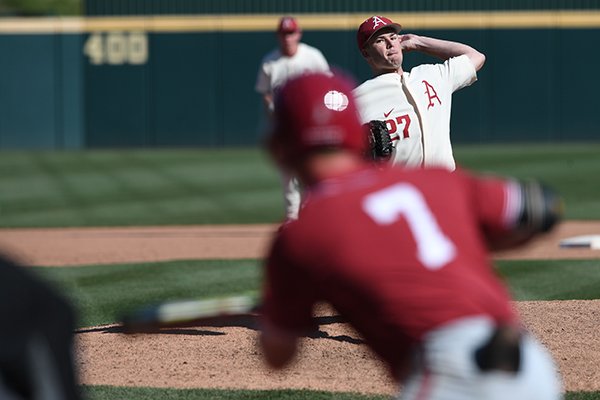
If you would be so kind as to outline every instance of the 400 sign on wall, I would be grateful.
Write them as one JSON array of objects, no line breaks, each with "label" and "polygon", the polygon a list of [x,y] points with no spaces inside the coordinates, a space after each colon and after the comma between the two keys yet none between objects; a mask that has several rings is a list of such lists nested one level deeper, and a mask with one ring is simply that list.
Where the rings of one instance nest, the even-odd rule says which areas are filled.
[{"label": "400 sign on wall", "polygon": [[144,31],[111,29],[107,31],[92,31],[84,38],[82,52],[87,64],[84,71],[85,91],[85,120],[86,128],[85,143],[86,147],[127,147],[144,146],[152,142],[150,102],[152,82],[148,81],[150,60],[149,56],[150,46],[148,34]]},{"label": "400 sign on wall", "polygon": [[109,32],[108,33],[96,32],[92,33],[85,42],[83,52],[88,58],[91,64],[98,65],[106,64],[113,65],[118,65],[127,64],[138,65],[145,64],[148,60],[149,50],[147,33],[141,32],[137,32]]},{"label": "400 sign on wall", "polygon": [[[211,146],[227,142],[226,134],[218,121],[225,120],[219,115],[220,107],[227,109],[223,103],[226,96],[217,89],[220,72],[214,63],[206,63],[205,49],[213,46],[218,42],[216,33],[170,31],[157,33],[141,27],[104,26],[95,26],[79,43],[79,50],[83,64],[83,101],[85,130],[84,147],[89,148]],[[245,135],[248,144],[252,144],[258,141],[250,135]],[[239,133],[236,129],[236,144],[240,143]],[[254,91],[248,91],[248,96],[254,96]]]}]

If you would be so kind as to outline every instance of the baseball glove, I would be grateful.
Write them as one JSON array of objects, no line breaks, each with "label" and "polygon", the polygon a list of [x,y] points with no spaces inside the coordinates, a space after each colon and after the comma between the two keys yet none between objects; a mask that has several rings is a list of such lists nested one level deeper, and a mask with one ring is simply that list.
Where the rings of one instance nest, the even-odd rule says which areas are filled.
[{"label": "baseball glove", "polygon": [[384,121],[377,120],[373,120],[364,125],[368,127],[369,151],[368,157],[375,161],[386,161],[391,158],[393,151],[393,146],[387,126]]}]

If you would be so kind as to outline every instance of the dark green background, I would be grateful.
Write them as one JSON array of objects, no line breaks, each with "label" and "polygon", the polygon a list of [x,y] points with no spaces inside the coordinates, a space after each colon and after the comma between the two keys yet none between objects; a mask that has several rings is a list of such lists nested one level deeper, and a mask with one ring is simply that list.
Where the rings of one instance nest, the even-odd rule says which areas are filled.
[{"label": "dark green background", "polygon": [[[261,102],[253,89],[260,58],[275,45],[272,32],[245,32],[239,33],[151,34],[151,61],[146,67],[131,67],[87,66],[86,73],[88,88],[88,135],[90,145],[107,145],[120,144],[117,138],[123,132],[138,132],[132,144],[159,145],[253,145],[259,140],[261,133]],[[416,33],[468,43],[484,52],[488,58],[476,84],[454,94],[452,132],[455,142],[588,140],[599,138],[600,115],[595,94],[600,92],[600,79],[595,78],[595,55],[581,56],[589,52],[584,48],[590,40],[600,43],[600,30],[497,30],[416,31]],[[359,82],[370,77],[370,72],[355,46],[354,31],[309,31],[304,34],[304,41],[321,49],[332,65],[350,71]],[[130,99],[121,93],[126,88],[128,94],[137,93],[135,104],[137,119],[128,121],[107,121],[99,111],[105,104],[120,108],[132,106]],[[408,54],[405,63],[407,67],[436,60],[423,55]],[[152,77],[144,86],[141,82],[148,73]]]},{"label": "dark green background", "polygon": [[85,12],[89,15],[132,15],[155,14],[213,14],[244,13],[302,13],[319,12],[323,13],[332,12],[370,12],[374,10],[378,12],[390,11],[397,12],[428,11],[453,11],[490,10],[589,9],[598,7],[598,0],[443,0],[241,0],[147,0],[143,1],[133,0],[84,0]]},{"label": "dark green background", "polygon": [[[266,126],[259,95],[253,90],[260,59],[277,44],[272,31],[230,31],[184,32],[148,32],[149,60],[143,65],[92,65],[83,53],[83,46],[91,33],[23,34],[0,34],[0,133],[0,149],[61,149],[147,147],[213,147],[254,146],[260,143]],[[599,80],[596,70],[600,57],[594,46],[600,42],[600,28],[577,29],[552,27],[541,29],[468,29],[418,30],[414,33],[467,43],[485,53],[487,61],[474,85],[456,93],[453,98],[452,139],[456,143],[588,141],[600,139]],[[364,10],[366,2],[232,1],[88,1],[86,5],[88,14],[99,15],[154,13],[237,13],[290,11],[348,12]],[[322,50],[331,65],[348,71],[360,82],[370,77],[370,72],[355,46],[355,30],[305,30],[303,41]],[[453,3],[404,1],[401,11],[562,9],[600,9],[600,1],[565,2],[463,1]],[[404,68],[408,69],[423,62],[438,62],[427,55],[406,54]],[[399,11],[400,4],[382,0],[369,5],[380,10]]]}]

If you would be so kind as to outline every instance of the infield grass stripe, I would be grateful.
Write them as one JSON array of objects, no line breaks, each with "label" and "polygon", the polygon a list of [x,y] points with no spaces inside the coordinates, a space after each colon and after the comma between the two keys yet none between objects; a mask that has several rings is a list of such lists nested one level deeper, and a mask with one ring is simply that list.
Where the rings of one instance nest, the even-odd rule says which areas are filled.
[{"label": "infield grass stripe", "polygon": [[113,323],[124,313],[145,305],[164,301],[190,299],[231,295],[258,290],[260,283],[260,269],[258,260],[203,260],[201,261],[185,261],[154,263],[55,268],[34,268],[35,271],[55,285],[72,301],[78,312],[78,327],[85,327]]},{"label": "infield grass stripe", "polygon": [[529,260],[525,261],[496,261],[498,273],[505,278],[515,299],[520,300],[583,300],[600,299],[600,260]]},{"label": "infield grass stripe", "polygon": [[[263,390],[259,391],[241,390],[191,389],[166,389],[102,386],[83,386],[83,392],[88,400],[112,400],[117,399],[140,400],[144,399],[181,400],[203,399],[208,400],[238,399],[245,400],[273,400],[277,399],[288,400],[383,400],[389,400],[391,396],[383,395],[371,395],[352,393],[346,393],[300,390],[277,390],[269,391]],[[568,392],[564,395],[566,400],[600,400],[600,392]]]},{"label": "infield grass stripe", "polygon": [[389,396],[381,395],[368,395],[352,393],[331,392],[302,390],[228,390],[206,389],[169,389],[97,386],[83,386],[83,392],[89,400],[106,400],[121,399],[136,400],[147,399],[190,400],[194,399],[215,400],[233,399],[250,400],[334,400],[389,400]]},{"label": "infield grass stripe", "polygon": [[567,392],[565,396],[565,400],[600,400],[600,392]]},{"label": "infield grass stripe", "polygon": [[172,150],[151,152],[136,151],[60,153],[29,153],[1,158],[0,165],[21,165],[25,159],[30,168],[22,168],[15,174],[0,174],[0,186],[5,189],[0,194],[0,226],[95,226],[118,225],[160,225],[165,224],[271,222],[279,221],[282,211],[280,190],[276,173],[265,160],[262,152],[242,150],[181,152]]},{"label": "infield grass stripe", "polygon": [[[50,152],[0,152],[0,227],[103,226],[195,224],[272,223],[280,221],[283,215],[282,197],[278,173],[261,149],[205,149],[201,150],[141,150]],[[555,187],[566,199],[566,218],[600,219],[600,186],[596,183],[600,172],[600,143],[576,144],[455,146],[455,154],[459,165],[480,171],[526,179],[533,178],[539,179]]]},{"label": "infield grass stripe", "polygon": [[[259,290],[262,270],[262,260],[198,260],[169,262],[54,268],[32,268],[38,273],[58,286],[72,301],[77,307],[80,327],[114,323],[122,313],[147,304],[170,300],[233,295]],[[498,273],[504,278],[516,300],[555,300],[600,299],[600,260],[555,260],[551,261],[497,261]]]}]

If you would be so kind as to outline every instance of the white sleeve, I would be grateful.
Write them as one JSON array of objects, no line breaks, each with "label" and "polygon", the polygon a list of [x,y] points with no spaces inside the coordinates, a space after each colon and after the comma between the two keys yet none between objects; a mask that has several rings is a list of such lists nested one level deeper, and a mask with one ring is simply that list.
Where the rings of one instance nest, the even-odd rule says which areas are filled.
[{"label": "white sleeve", "polygon": [[383,82],[381,76],[366,81],[354,89],[353,93],[362,125],[372,120],[381,120],[383,116],[383,109],[389,110],[391,108],[395,107],[394,102],[397,100],[393,93],[398,90],[399,86]]},{"label": "white sleeve", "polygon": [[316,55],[317,61],[319,65],[319,70],[323,72],[328,72],[330,71],[330,67],[326,59],[322,53],[321,51],[317,50]]},{"label": "white sleeve", "polygon": [[255,89],[257,93],[263,94],[270,93],[272,90],[271,86],[270,79],[266,71],[266,67],[265,63],[262,63],[259,69],[255,85]]},{"label": "white sleeve", "polygon": [[300,43],[299,49],[299,53],[302,52],[302,58],[303,66],[306,71],[315,72],[329,72],[330,68],[328,63],[325,57],[322,52],[318,49],[312,46],[308,45],[304,43]]},{"label": "white sleeve", "polygon": [[461,89],[474,83],[477,79],[477,73],[473,64],[465,54],[460,56],[451,58],[444,62],[445,72],[447,73],[447,77],[452,88],[452,92]]}]

